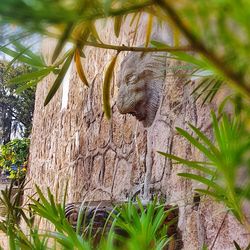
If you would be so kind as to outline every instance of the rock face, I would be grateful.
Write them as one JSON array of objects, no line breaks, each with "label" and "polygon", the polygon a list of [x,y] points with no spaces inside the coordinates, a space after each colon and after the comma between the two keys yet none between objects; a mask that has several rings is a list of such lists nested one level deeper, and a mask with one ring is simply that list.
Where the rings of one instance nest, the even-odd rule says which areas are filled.
[{"label": "rock face", "polygon": [[[116,200],[121,201],[139,194],[144,200],[149,200],[154,194],[165,198],[167,202],[178,204],[180,209],[179,226],[182,235],[183,249],[192,250],[201,249],[204,244],[215,249],[234,249],[232,242],[235,240],[243,246],[248,244],[248,239],[242,227],[226,211],[224,207],[204,197],[199,204],[193,202],[195,184],[176,175],[180,171],[189,171],[180,165],[173,165],[171,161],[158,154],[158,150],[175,154],[188,159],[197,159],[201,157],[182,137],[175,132],[175,127],[181,127],[187,130],[187,124],[191,123],[208,132],[210,122],[208,107],[202,107],[193,101],[190,95],[191,85],[187,86],[176,61],[166,61],[166,75],[159,101],[159,107],[155,116],[152,126],[146,128],[130,114],[123,115],[118,112],[116,102],[118,94],[117,79],[117,74],[114,74],[111,90],[111,103],[113,114],[111,120],[106,119],[102,110],[102,85],[104,69],[116,51],[87,47],[84,52],[87,58],[83,60],[85,70],[90,82],[90,87],[86,88],[77,76],[74,65],[70,68],[70,73],[52,101],[44,108],[43,103],[54,78],[52,75],[39,84],[37,90],[30,154],[30,162],[28,176],[31,180],[26,196],[34,191],[34,184],[38,184],[44,191],[49,186],[53,192],[62,195],[67,181],[69,181],[68,202],[76,202],[84,199],[93,200]],[[133,33],[135,23],[130,27],[129,16],[122,27],[119,39],[115,37],[111,20],[105,24],[98,24],[103,42],[138,46],[144,43],[145,29],[145,15],[139,25],[137,34]],[[52,55],[53,41],[44,40],[43,52],[46,59]],[[171,45],[171,32],[167,27],[162,33]],[[121,62],[127,53],[123,52],[119,56],[115,71],[119,71]]]}]

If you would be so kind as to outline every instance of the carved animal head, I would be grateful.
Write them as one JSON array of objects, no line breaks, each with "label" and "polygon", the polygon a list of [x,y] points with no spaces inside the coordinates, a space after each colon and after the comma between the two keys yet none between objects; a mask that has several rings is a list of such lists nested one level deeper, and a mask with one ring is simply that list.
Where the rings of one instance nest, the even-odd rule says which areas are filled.
[{"label": "carved animal head", "polygon": [[157,111],[159,107],[160,99],[162,88],[163,83],[165,78],[165,73],[166,61],[163,53],[152,53],[130,52],[124,59],[121,65],[118,77],[118,85],[119,89],[117,101],[117,105],[118,109],[121,114],[131,114],[136,117],[136,119],[142,122],[145,128],[151,126],[154,120]]}]

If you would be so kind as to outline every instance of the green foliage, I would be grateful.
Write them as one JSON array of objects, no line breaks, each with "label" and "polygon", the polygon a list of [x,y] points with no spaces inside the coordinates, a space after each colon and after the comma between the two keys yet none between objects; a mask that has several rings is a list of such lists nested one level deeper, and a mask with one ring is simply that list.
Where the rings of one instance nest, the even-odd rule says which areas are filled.
[{"label": "green foliage", "polygon": [[[248,82],[250,71],[248,60],[250,56],[249,43],[250,35],[248,27],[250,8],[248,1],[212,1],[208,4],[202,0],[193,2],[182,0],[177,3],[173,1],[167,2],[163,0],[147,1],[140,0],[134,1],[124,1],[120,0],[108,1],[91,1],[87,0],[81,1],[76,0],[70,1],[51,1],[37,0],[25,1],[13,0],[0,3],[0,10],[1,22],[5,24],[16,23],[27,30],[24,34],[20,32],[17,38],[11,38],[12,46],[8,43],[0,48],[5,53],[13,57],[13,61],[19,60],[35,67],[37,71],[35,75],[26,75],[28,82],[22,89],[36,83],[53,71],[56,75],[61,72],[54,86],[60,86],[66,69],[66,60],[70,60],[66,52],[59,61],[58,58],[67,42],[73,43],[73,52],[77,58],[77,67],[80,78],[87,84],[79,58],[79,51],[90,45],[107,49],[123,50],[125,48],[119,48],[110,44],[103,44],[95,27],[95,21],[101,19],[110,17],[114,18],[114,33],[118,38],[122,25],[129,13],[133,14],[131,25],[137,19],[138,24],[142,11],[147,12],[149,17],[145,39],[145,48],[136,48],[147,51],[152,28],[152,20],[156,19],[161,23],[168,23],[173,30],[174,43],[177,47],[177,51],[181,50],[179,38],[184,35],[194,53],[191,55],[184,50],[180,53],[175,53],[173,47],[160,45],[161,49],[172,51],[173,59],[182,60],[192,64],[194,68],[191,74],[200,79],[195,88],[196,98],[203,97],[203,102],[211,101],[223,84],[228,84],[243,96],[249,96],[250,90]],[[35,32],[58,38],[58,42],[52,57],[52,65],[45,65],[44,61],[31,51],[32,44],[24,47],[19,41]],[[50,91],[45,103],[49,102],[53,96]],[[48,32],[47,26],[54,27]],[[135,25],[135,34],[139,25]],[[128,46],[127,50],[135,50]],[[104,103],[109,103],[107,98]],[[54,94],[57,88],[53,88]]]},{"label": "green foliage", "polygon": [[[76,0],[65,3],[64,1],[50,1],[38,0],[27,3],[24,1],[13,1],[0,3],[0,15],[3,24],[14,22],[19,24],[24,27],[28,34],[34,31],[54,37],[58,37],[58,42],[52,56],[52,65],[46,65],[41,58],[33,53],[31,49],[32,45],[26,46],[21,45],[20,40],[22,40],[22,34],[19,35],[20,39],[8,39],[11,41],[0,48],[1,51],[13,57],[12,63],[17,60],[33,66],[37,70],[20,78],[13,79],[18,83],[24,83],[19,88],[20,91],[29,87],[35,85],[50,73],[52,72],[58,75],[52,88],[48,93],[45,102],[45,106],[50,101],[61,84],[64,77],[73,58],[77,58],[76,64],[79,76],[86,85],[89,85],[83,71],[79,57],[79,50],[82,51],[87,41],[94,41],[98,45],[101,41],[93,23],[98,19],[110,16],[117,16],[114,29],[118,36],[122,20],[128,13],[132,13],[145,7],[151,4],[149,1],[140,1],[136,2],[130,1],[84,1],[80,1]],[[67,52],[58,61],[58,58],[66,44],[69,41],[74,44],[73,49]],[[18,9],[18,13],[13,17],[9,12]],[[47,30],[48,24],[54,27],[49,33]]]},{"label": "green foliage", "polygon": [[[0,147],[0,165],[2,172],[9,172],[10,176],[8,176],[12,179],[19,179],[25,176],[26,172],[27,163],[28,157],[30,140],[26,138],[22,139],[15,139]],[[15,169],[12,169],[14,165]]]},{"label": "green foliage", "polygon": [[[205,189],[197,189],[197,191],[203,194],[211,196],[216,199],[223,202],[232,212],[239,221],[246,224],[246,218],[243,211],[242,205],[245,200],[250,200],[250,183],[249,179],[250,175],[250,137],[244,122],[240,116],[231,117],[223,113],[220,121],[218,122],[215,113],[212,112],[212,118],[213,136],[214,140],[210,139],[199,129],[190,124],[190,127],[192,134],[180,128],[176,128],[180,135],[183,137],[205,156],[206,161],[202,162],[192,161],[178,157],[174,155],[161,152],[159,153],[171,159],[176,163],[185,165],[191,169],[200,171],[197,173],[179,173],[178,175],[197,181],[209,188]],[[244,179],[238,180],[239,176],[243,170],[246,175]]]},{"label": "green foliage", "polygon": [[[137,200],[138,206],[131,202],[131,201],[115,208],[110,214],[107,222],[112,224],[107,233],[103,232],[98,242],[95,241],[96,234],[93,235],[93,225],[88,225],[82,222],[84,219],[84,210],[79,212],[77,225],[78,229],[74,230],[65,217],[64,203],[58,203],[48,188],[47,193],[47,199],[38,186],[36,188],[37,198],[30,197],[29,201],[29,205],[21,206],[20,199],[25,185],[23,181],[13,195],[13,186],[1,192],[0,200],[7,209],[8,212],[5,220],[0,222],[0,228],[9,238],[9,246],[11,250],[20,249],[56,249],[60,248],[69,250],[78,249],[85,250],[98,249],[102,250],[135,249],[164,249],[169,240],[167,236],[167,229],[168,225],[164,222],[169,211],[164,211],[164,205],[160,203],[155,199],[147,205],[143,206],[140,200]],[[53,225],[55,229],[54,231],[39,231],[34,219],[42,218]],[[24,232],[19,223],[22,218],[27,227],[27,233]],[[80,231],[79,227],[83,227]],[[54,248],[52,243],[54,240]]]},{"label": "green foliage", "polygon": [[[8,236],[9,242],[9,250],[24,249],[49,249],[47,240],[45,236],[38,234],[38,230],[36,226],[34,226],[34,215],[28,205],[27,211],[21,206],[21,202],[24,189],[26,185],[23,180],[19,184],[18,188],[14,188],[13,181],[8,189],[6,186],[6,189],[1,191],[0,202],[1,200],[2,205],[6,208],[7,214],[4,219],[0,221],[0,230]],[[30,232],[26,235],[22,229],[21,230],[20,223],[22,218],[26,224]]]},{"label": "green foliage", "polygon": [[[225,79],[226,83],[242,94],[249,97],[250,90],[248,82],[248,76],[250,72],[250,67],[246,60],[249,56],[249,51],[246,51],[248,46],[250,37],[247,28],[248,25],[246,21],[249,17],[250,4],[246,1],[242,1],[240,2],[228,0],[224,1],[212,1],[208,4],[201,0],[190,3],[189,1],[185,1],[181,4],[170,3],[163,0],[155,0],[159,5],[167,16],[173,21],[176,26],[183,34],[195,51],[199,52],[198,57],[199,58],[201,54],[207,62],[208,61],[214,68],[221,78]],[[235,47],[234,51],[230,50]],[[236,29],[238,32],[234,33]]]},{"label": "green foliage", "polygon": [[47,105],[55,94],[58,89],[60,86],[65,75],[66,74],[69,67],[72,59],[73,57],[73,53],[71,52],[68,56],[65,62],[62,67],[62,68],[58,74],[58,75],[54,83],[49,91],[49,92],[45,100],[44,105]]},{"label": "green foliage", "polygon": [[44,63],[42,58],[32,52],[31,47],[35,44],[29,45],[31,46],[26,47],[19,42],[18,40],[15,40],[11,43],[13,48],[11,49],[9,48],[5,45],[0,47],[0,50],[9,56],[13,57],[12,61],[8,64],[8,68],[10,67],[17,61],[28,64],[28,65],[39,68],[44,66]]},{"label": "green foliage", "polygon": [[30,74],[31,68],[22,64],[18,65],[12,65],[4,61],[0,61],[0,72],[1,76],[0,83],[0,130],[2,133],[0,140],[1,143],[7,143],[10,139],[11,134],[15,134],[17,132],[24,137],[28,137],[31,131],[35,97],[35,86],[33,86],[28,82],[24,82],[31,87],[28,89],[23,89],[23,92],[17,93],[20,87],[23,87],[17,82],[13,80],[25,77],[21,74]]},{"label": "green foliage", "polygon": [[167,235],[167,229],[168,225],[164,223],[168,214],[164,209],[164,204],[157,204],[157,199],[155,199],[145,207],[143,205],[139,199],[137,199],[138,208],[130,201],[115,210],[119,213],[117,215],[113,215],[115,223],[115,226],[122,229],[125,236],[119,236],[118,240],[119,239],[124,247],[121,249],[163,249],[167,245],[169,241],[169,237]]}]

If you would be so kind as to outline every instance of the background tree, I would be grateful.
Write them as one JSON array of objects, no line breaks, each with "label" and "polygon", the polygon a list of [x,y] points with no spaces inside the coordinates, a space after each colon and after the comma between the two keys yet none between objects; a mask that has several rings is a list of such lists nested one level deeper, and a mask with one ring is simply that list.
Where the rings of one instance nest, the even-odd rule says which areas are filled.
[{"label": "background tree", "polygon": [[1,108],[0,117],[0,125],[1,135],[0,142],[4,144],[10,141],[11,134],[18,134],[22,137],[28,137],[31,131],[33,112],[34,108],[35,92],[35,88],[33,87],[21,92],[16,91],[17,89],[17,84],[14,83],[10,84],[10,80],[15,77],[24,73],[31,71],[30,67],[23,65],[10,66],[6,61],[1,61],[0,64],[0,110]]}]

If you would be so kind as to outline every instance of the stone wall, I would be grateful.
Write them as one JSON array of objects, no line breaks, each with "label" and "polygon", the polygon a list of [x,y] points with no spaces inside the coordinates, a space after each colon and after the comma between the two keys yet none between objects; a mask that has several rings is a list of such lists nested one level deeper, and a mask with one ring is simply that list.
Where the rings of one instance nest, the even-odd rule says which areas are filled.
[{"label": "stone wall", "polygon": [[[31,178],[26,196],[34,191],[34,184],[38,184],[44,191],[49,186],[54,193],[62,196],[67,181],[69,181],[68,202],[77,202],[86,198],[90,200],[125,200],[129,197],[139,195],[145,200],[149,200],[154,194],[165,198],[167,202],[178,204],[180,209],[179,228],[182,234],[183,248],[188,250],[201,249],[204,242],[212,249],[234,249],[231,241],[235,240],[243,246],[247,244],[247,238],[242,227],[228,214],[223,206],[213,202],[207,198],[202,199],[200,204],[194,204],[193,200],[195,184],[176,175],[179,172],[184,170],[183,166],[173,165],[171,161],[158,154],[158,150],[173,153],[188,159],[196,159],[200,157],[187,142],[180,137],[175,131],[176,126],[187,129],[187,124],[191,123],[209,132],[210,119],[208,116],[210,107],[202,107],[194,101],[190,95],[191,90],[190,85],[186,86],[180,70],[176,69],[177,62],[167,60],[167,74],[160,106],[153,125],[146,129],[132,115],[120,115],[116,106],[117,89],[116,82],[117,74],[114,75],[111,91],[112,96],[111,101],[113,114],[111,120],[106,119],[102,110],[102,86],[104,69],[116,51],[87,47],[84,52],[87,58],[82,61],[90,83],[90,87],[86,88],[79,79],[73,65],[71,69],[68,89],[66,80],[62,86],[47,107],[43,107],[43,103],[54,78],[52,74],[39,84],[37,90],[31,145],[28,179]],[[119,39],[115,38],[112,22],[98,24],[103,42],[138,46],[144,43],[145,25],[145,15],[140,22],[137,34],[133,32],[135,23],[130,27],[129,17],[123,26]],[[43,53],[49,61],[55,42],[45,39],[43,45]],[[163,34],[170,43],[172,35],[170,30],[166,28]],[[120,63],[126,52],[119,54],[115,72],[119,70]]]}]

